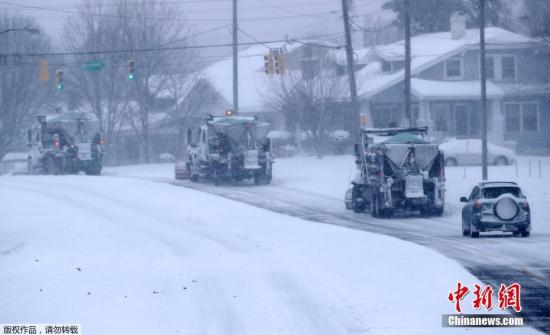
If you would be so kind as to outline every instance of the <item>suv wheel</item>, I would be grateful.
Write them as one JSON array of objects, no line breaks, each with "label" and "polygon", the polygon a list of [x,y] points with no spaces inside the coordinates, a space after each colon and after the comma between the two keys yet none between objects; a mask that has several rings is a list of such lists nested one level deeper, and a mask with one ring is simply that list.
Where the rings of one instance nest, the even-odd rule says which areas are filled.
[{"label": "suv wheel", "polygon": [[462,219],[462,235],[465,236],[470,236],[470,232],[471,232],[470,230],[466,230],[465,227],[465,221],[463,216]]}]

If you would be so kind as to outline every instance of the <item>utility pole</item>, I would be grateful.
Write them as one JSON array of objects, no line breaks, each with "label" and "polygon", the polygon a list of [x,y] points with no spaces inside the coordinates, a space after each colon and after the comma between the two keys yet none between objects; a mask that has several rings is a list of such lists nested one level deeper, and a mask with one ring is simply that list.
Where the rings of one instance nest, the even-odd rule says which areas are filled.
[{"label": "utility pole", "polygon": [[405,116],[408,116],[409,120],[409,126],[412,127],[416,124],[411,111],[411,33],[410,10],[410,0],[404,0],[404,18],[405,48],[405,53],[404,90],[404,94]]},{"label": "utility pole", "polygon": [[360,118],[357,99],[356,78],[355,80],[354,66],[353,51],[349,21],[348,0],[342,0],[342,8],[343,14],[346,45],[346,52],[348,72],[350,88],[351,100],[352,114],[354,126],[354,131],[355,143],[357,147],[357,152],[364,167],[365,165],[364,145],[361,133]]},{"label": "utility pole", "polygon": [[235,114],[239,114],[239,103],[238,99],[239,95],[238,88],[238,35],[237,7],[237,0],[233,0],[233,32],[232,30],[233,36],[233,110]]},{"label": "utility pole", "polygon": [[481,77],[480,79],[481,83],[481,129],[482,151],[482,180],[487,180],[488,176],[488,161],[487,138],[487,102],[486,79],[485,34],[485,0],[480,0],[480,63],[481,69],[480,73]]}]

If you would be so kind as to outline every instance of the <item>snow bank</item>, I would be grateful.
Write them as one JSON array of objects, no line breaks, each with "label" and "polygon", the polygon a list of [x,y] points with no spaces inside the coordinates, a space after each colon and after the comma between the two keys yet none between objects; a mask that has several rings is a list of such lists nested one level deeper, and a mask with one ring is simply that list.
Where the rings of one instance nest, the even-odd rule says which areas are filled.
[{"label": "snow bank", "polygon": [[[458,280],[470,285],[479,281],[454,262],[428,249],[392,238],[288,217],[211,195],[167,184],[121,178],[75,176],[49,177],[0,177],[0,199],[2,218],[0,226],[0,301],[0,323],[37,322],[80,322],[86,334],[361,334],[441,333],[441,313],[452,313],[453,307],[445,298]],[[468,333],[528,333],[529,329],[471,329]],[[466,303],[463,307],[467,313],[471,305]]]}]

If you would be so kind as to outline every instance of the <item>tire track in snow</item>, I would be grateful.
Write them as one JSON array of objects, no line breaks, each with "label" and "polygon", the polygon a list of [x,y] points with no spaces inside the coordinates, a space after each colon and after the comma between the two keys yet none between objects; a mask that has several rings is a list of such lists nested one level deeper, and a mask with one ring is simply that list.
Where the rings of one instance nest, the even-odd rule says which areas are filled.
[{"label": "tire track in snow", "polygon": [[[59,203],[61,207],[68,205],[91,216],[99,219],[98,222],[107,223],[111,223],[115,228],[123,229],[119,223],[128,221],[128,216],[121,216],[114,208],[107,206],[101,206],[103,199],[96,197],[96,201],[91,202],[80,200],[75,197],[71,197],[66,195],[57,188],[55,193],[50,192],[26,186],[18,186],[22,183],[18,181],[17,185],[0,183],[0,187],[22,191],[40,195],[54,200]],[[148,217],[149,224],[146,226],[134,222],[125,226],[124,229],[131,228],[133,233],[136,233],[147,239],[158,241],[164,248],[168,248],[172,254],[176,254],[183,255],[191,253],[193,250],[185,246],[182,242],[177,240],[171,235],[168,239],[166,235],[160,234],[154,229],[150,229],[150,227],[164,224],[157,219]],[[43,183],[33,181],[32,186],[39,184],[52,187],[54,185]]]}]

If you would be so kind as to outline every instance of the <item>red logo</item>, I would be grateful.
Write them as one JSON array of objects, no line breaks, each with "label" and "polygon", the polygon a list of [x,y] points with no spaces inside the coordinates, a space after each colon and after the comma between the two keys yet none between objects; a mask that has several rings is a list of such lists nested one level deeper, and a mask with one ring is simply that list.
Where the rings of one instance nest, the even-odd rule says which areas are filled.
[{"label": "red logo", "polygon": [[[508,286],[501,284],[498,293],[498,308],[504,310],[510,307],[514,309],[517,313],[522,310],[521,301],[521,285],[517,283],[514,283]],[[483,287],[475,283],[474,288],[474,297],[472,304],[474,309],[479,310],[483,307],[487,311],[492,309],[493,289],[491,285],[487,285]],[[467,286],[463,286],[462,282],[458,282],[456,290],[449,292],[448,296],[448,300],[454,304],[457,313],[462,313],[461,302],[468,294],[470,290]]]},{"label": "red logo", "polygon": [[519,283],[514,283],[506,287],[504,284],[501,284],[498,294],[499,304],[499,309],[505,309],[511,306],[516,312],[520,312],[522,310],[521,301],[521,287]]},{"label": "red logo", "polygon": [[455,308],[458,313],[462,312],[460,304],[460,301],[467,295],[469,291],[468,287],[462,286],[462,282],[458,282],[457,284],[457,288],[454,292],[450,292],[448,296],[448,300],[451,302],[455,302]]},{"label": "red logo", "polygon": [[481,290],[481,286],[475,283],[475,287],[474,292],[475,298],[473,301],[473,307],[478,310],[479,310],[481,306],[484,306],[486,310],[491,310],[492,308],[492,299],[493,289],[491,285],[487,285],[483,290]]}]

